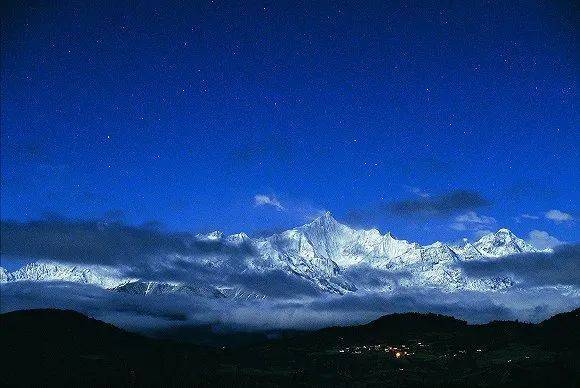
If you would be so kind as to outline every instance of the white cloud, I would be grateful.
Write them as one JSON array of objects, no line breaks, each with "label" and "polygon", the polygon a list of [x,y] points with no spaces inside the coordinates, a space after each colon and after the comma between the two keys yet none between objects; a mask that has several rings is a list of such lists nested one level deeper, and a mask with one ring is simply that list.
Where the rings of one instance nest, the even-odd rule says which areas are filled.
[{"label": "white cloud", "polygon": [[278,211],[283,211],[286,209],[285,208],[277,198],[273,195],[256,194],[254,197],[254,206],[258,207],[261,206],[269,206],[273,207]]},{"label": "white cloud", "polygon": [[569,214],[556,209],[552,209],[545,213],[545,217],[548,219],[558,223],[563,222],[570,221],[574,220],[573,219],[572,215]]},{"label": "white cloud", "polygon": [[556,237],[549,235],[549,233],[545,231],[536,230],[532,230],[528,235],[528,243],[539,249],[553,248],[558,245],[561,245],[565,242],[559,241]]},{"label": "white cloud", "polygon": [[476,239],[479,239],[484,236],[490,234],[494,232],[488,229],[481,229],[483,230],[478,230],[474,232],[474,235]]},{"label": "white cloud", "polygon": [[483,215],[479,215],[473,211],[469,211],[469,212],[456,216],[451,226],[452,229],[460,231],[471,230],[481,230],[485,228],[495,224],[496,222],[495,218],[488,216]]},{"label": "white cloud", "polygon": [[539,216],[525,213],[523,214],[519,215],[521,216],[514,217],[514,219],[517,223],[521,223],[523,219],[532,220],[537,220],[541,218]]},{"label": "white cloud", "polygon": [[427,192],[418,187],[406,186],[405,184],[405,188],[410,192],[413,194],[414,194],[423,198],[426,198],[430,196],[431,195]]}]

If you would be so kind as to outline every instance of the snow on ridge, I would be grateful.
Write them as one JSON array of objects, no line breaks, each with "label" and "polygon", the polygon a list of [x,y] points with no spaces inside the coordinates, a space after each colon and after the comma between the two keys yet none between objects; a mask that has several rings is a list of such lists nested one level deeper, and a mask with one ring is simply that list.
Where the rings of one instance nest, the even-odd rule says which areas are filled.
[{"label": "snow on ridge", "polygon": [[[464,261],[497,259],[514,253],[540,252],[505,228],[484,236],[475,242],[452,246],[439,242],[424,246],[409,241],[396,239],[390,232],[382,234],[376,229],[365,230],[354,229],[335,220],[329,211],[309,223],[268,237],[252,238],[242,232],[226,236],[218,231],[195,236],[199,241],[217,241],[233,247],[248,244],[254,251],[235,263],[237,272],[267,274],[278,270],[290,277],[308,281],[323,292],[342,294],[357,291],[358,287],[348,275],[348,269],[365,269],[392,272],[405,272],[409,274],[401,286],[424,287],[437,287],[450,291],[465,289],[495,290],[510,287],[514,283],[508,279],[470,279],[461,268],[460,263]],[[260,299],[267,296],[237,285],[149,282],[123,277],[116,268],[95,265],[89,266],[72,265],[48,262],[37,262],[10,273],[2,268],[0,272],[0,282],[31,281],[65,281],[95,285],[116,291],[147,295],[181,293],[214,298]],[[203,263],[219,275],[220,271],[231,271],[233,264],[225,257],[195,257],[197,263]],[[160,266],[168,258],[160,258]]]}]

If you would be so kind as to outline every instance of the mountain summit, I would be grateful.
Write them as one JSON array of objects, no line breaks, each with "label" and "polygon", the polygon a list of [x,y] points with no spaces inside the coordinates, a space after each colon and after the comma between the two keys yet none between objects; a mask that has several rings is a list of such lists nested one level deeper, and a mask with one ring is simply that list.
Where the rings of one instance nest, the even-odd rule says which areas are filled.
[{"label": "mountain summit", "polygon": [[501,228],[497,232],[488,234],[480,238],[474,245],[474,246],[483,256],[496,258],[512,254],[524,253],[537,251],[534,247],[524,241],[516,236],[509,229]]}]

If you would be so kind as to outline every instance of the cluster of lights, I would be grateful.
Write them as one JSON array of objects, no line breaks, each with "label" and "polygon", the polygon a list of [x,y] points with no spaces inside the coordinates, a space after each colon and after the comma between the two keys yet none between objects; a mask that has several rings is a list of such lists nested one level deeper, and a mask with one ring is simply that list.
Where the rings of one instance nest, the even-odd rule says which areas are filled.
[{"label": "cluster of lights", "polygon": [[380,344],[378,345],[368,345],[348,347],[338,350],[339,353],[359,354],[373,352],[382,352],[391,354],[394,357],[398,359],[409,356],[413,355],[414,353],[409,351],[408,347],[406,345],[396,346],[386,345]]}]

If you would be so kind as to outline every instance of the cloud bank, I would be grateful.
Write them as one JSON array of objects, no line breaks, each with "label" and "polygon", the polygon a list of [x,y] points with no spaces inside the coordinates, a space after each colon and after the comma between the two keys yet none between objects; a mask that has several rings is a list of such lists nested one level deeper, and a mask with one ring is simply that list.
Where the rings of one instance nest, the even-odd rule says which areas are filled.
[{"label": "cloud bank", "polygon": [[197,239],[194,235],[186,233],[171,233],[149,226],[131,226],[118,222],[88,221],[79,221],[60,219],[49,219],[29,222],[3,221],[0,224],[0,254],[7,257],[31,259],[44,259],[70,263],[101,264],[105,265],[134,264],[144,264],[148,259],[172,254],[201,257],[215,255],[234,257],[252,254],[254,250],[247,244],[233,246],[217,241]]},{"label": "cloud bank", "polygon": [[491,203],[477,192],[462,190],[457,190],[436,196],[405,200],[391,203],[388,207],[392,214],[402,217],[435,217],[448,216],[455,213],[466,211],[472,211],[478,208],[489,205]]},{"label": "cloud bank", "polygon": [[544,231],[536,230],[532,230],[528,235],[528,243],[529,243],[539,249],[553,248],[560,245],[563,245],[564,243],[555,237],[550,235],[548,232]]},{"label": "cloud bank", "polygon": [[526,286],[535,286],[568,285],[578,287],[580,286],[580,244],[573,245],[564,245],[555,248],[553,253],[528,253],[508,256],[504,257],[499,260],[481,261],[471,261],[463,263],[463,267],[469,275],[478,277],[483,276],[512,276],[520,281]]},{"label": "cloud bank", "polygon": [[477,323],[500,319],[518,319],[528,321],[539,321],[559,312],[574,309],[578,304],[578,298],[563,295],[560,291],[552,289],[517,289],[506,292],[486,294],[473,292],[457,293],[448,293],[432,290],[405,289],[395,293],[354,293],[343,296],[325,295],[314,298],[275,300],[243,301],[221,300],[175,295],[160,295],[142,296],[111,292],[87,285],[59,283],[10,283],[0,285],[2,296],[1,312],[33,308],[60,308],[71,309],[130,330],[146,332],[154,330],[158,332],[175,328],[209,324],[213,326],[236,330],[264,330],[286,328],[313,329],[335,325],[359,324],[368,322],[386,314],[411,311],[440,313]]},{"label": "cloud bank", "polygon": [[[388,202],[379,202],[366,207],[351,209],[346,216],[346,221],[353,224],[369,226],[375,224],[378,220],[395,218],[414,221],[427,221],[455,216],[475,214],[475,210],[492,204],[485,197],[475,191],[463,190],[455,190],[438,195],[432,195],[414,187],[407,187],[408,190],[416,196],[414,198]],[[461,227],[467,225],[458,221],[456,226]]]}]

